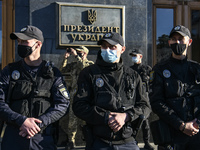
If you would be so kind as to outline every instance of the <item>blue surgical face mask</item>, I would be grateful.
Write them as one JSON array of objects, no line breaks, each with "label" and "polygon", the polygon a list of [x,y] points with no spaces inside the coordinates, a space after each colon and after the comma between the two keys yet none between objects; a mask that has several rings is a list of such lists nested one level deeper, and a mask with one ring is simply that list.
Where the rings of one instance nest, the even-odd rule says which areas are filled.
[{"label": "blue surgical face mask", "polygon": [[132,62],[137,63],[139,62],[139,58],[138,60],[137,56],[133,56],[132,58]]},{"label": "blue surgical face mask", "polygon": [[117,50],[103,49],[101,49],[101,55],[104,61],[109,63],[113,63],[114,62],[118,59],[117,54]]}]

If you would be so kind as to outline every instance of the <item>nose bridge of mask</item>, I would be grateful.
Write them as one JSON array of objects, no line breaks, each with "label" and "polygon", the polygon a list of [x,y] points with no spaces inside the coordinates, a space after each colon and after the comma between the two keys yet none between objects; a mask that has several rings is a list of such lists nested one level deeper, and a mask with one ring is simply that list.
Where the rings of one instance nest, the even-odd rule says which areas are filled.
[{"label": "nose bridge of mask", "polygon": [[108,48],[108,49],[105,50],[107,51],[109,55],[114,55],[112,54],[117,55],[117,50],[112,50]]},{"label": "nose bridge of mask", "polygon": [[102,49],[100,50],[104,53],[111,54],[110,49],[108,48],[106,49]]},{"label": "nose bridge of mask", "polygon": [[108,52],[110,51],[110,48],[108,48],[104,49]]}]

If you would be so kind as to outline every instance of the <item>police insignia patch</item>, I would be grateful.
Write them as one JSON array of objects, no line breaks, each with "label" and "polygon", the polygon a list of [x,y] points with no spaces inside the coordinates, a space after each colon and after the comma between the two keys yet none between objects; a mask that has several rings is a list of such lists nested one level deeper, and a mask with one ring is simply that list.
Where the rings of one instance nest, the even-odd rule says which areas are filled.
[{"label": "police insignia patch", "polygon": [[107,33],[106,35],[105,33],[105,37],[110,37],[111,35],[111,33]]},{"label": "police insignia patch", "polygon": [[27,30],[26,26],[25,28],[23,28],[22,27],[21,32],[25,32],[23,31]]},{"label": "police insignia patch", "polygon": [[20,78],[20,74],[18,70],[14,70],[12,73],[12,75],[11,75],[14,80],[18,80]]},{"label": "police insignia patch", "polygon": [[150,82],[152,82],[154,78],[154,71],[151,71],[150,74],[150,79],[149,77]]},{"label": "police insignia patch", "polygon": [[173,29],[177,31],[178,29],[179,31],[181,27],[179,26],[177,26]]},{"label": "police insignia patch", "polygon": [[166,69],[166,70],[163,71],[163,75],[165,78],[169,78],[171,76],[171,72],[170,71]]},{"label": "police insignia patch", "polygon": [[104,83],[103,79],[99,78],[97,78],[96,81],[96,85],[97,87],[101,87],[105,84]]},{"label": "police insignia patch", "polygon": [[60,92],[66,99],[70,99],[70,98],[69,94],[67,90],[63,84],[60,84],[58,87],[58,89]]},{"label": "police insignia patch", "polygon": [[62,92],[63,95],[66,99],[70,99],[68,92],[66,90]]}]

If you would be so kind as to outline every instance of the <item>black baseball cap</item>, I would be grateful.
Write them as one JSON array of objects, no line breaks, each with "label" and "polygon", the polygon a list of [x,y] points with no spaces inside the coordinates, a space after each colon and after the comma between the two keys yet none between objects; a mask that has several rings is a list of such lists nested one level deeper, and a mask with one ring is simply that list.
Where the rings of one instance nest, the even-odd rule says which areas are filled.
[{"label": "black baseball cap", "polygon": [[118,33],[113,32],[109,33],[106,33],[103,37],[103,38],[99,40],[97,44],[100,45],[102,44],[102,41],[106,41],[112,45],[114,45],[121,44],[119,45],[124,46],[124,42],[123,37]]},{"label": "black baseball cap", "polygon": [[42,44],[44,40],[42,31],[36,27],[34,26],[26,25],[28,26],[24,26],[26,27],[22,28],[20,32],[14,32],[10,34],[10,38],[13,40],[15,40],[19,38],[19,39],[26,40],[36,39],[42,42]]},{"label": "black baseball cap", "polygon": [[191,34],[189,30],[189,29],[184,26],[180,25],[178,25],[174,27],[171,31],[169,37],[171,37],[173,33],[178,33],[182,35],[183,36],[189,36],[187,37],[191,38]]},{"label": "black baseball cap", "polygon": [[132,56],[133,55],[142,54],[143,56],[143,54],[142,50],[138,49],[134,49],[131,51],[132,52],[128,54]]}]

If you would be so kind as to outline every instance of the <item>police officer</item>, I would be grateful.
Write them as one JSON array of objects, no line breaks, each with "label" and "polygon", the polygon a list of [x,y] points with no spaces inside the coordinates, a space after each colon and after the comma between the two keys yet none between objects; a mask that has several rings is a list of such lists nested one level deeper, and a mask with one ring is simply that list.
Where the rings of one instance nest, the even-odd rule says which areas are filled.
[{"label": "police officer", "polygon": [[[69,73],[71,77],[70,88],[70,94],[71,98],[70,99],[72,105],[74,95],[76,93],[77,89],[77,82],[78,76],[81,70],[86,67],[92,64],[94,64],[94,62],[87,59],[87,58],[89,51],[85,46],[79,46],[79,47],[74,49],[72,48],[67,48],[66,52],[64,56],[63,64],[60,70],[61,70],[62,74],[64,74]],[[69,139],[66,149],[73,149],[75,146],[75,139],[78,128],[79,130],[78,126],[82,126],[84,123],[83,121],[77,119],[72,110],[72,106],[71,104],[70,106],[70,110],[68,114],[69,118],[67,121],[67,117],[62,118],[60,123],[61,125],[61,126],[68,135],[68,141]],[[76,57],[74,61],[69,63],[68,59],[70,58],[70,56]],[[67,122],[67,127],[66,125]]]},{"label": "police officer", "polygon": [[133,135],[132,123],[139,118],[139,115],[149,115],[150,110],[148,100],[143,96],[142,89],[142,82],[139,74],[130,68],[124,66],[122,62],[121,55],[125,50],[124,42],[122,36],[118,33],[106,33],[100,41],[98,41],[98,45],[101,45],[101,49],[98,53],[96,63],[82,70],[79,76],[77,84],[78,84],[78,90],[75,96],[72,108],[73,108],[74,114],[86,122],[89,128],[87,128],[86,133],[86,149],[97,150],[112,150],[116,149],[121,150],[139,150]]},{"label": "police officer", "polygon": [[28,25],[19,32],[10,33],[10,38],[13,40],[17,40],[18,44],[17,50],[18,54],[22,59],[16,62],[8,64],[1,72],[0,77],[0,118],[5,121],[7,125],[1,145],[1,150],[26,150],[30,149],[39,150],[55,150],[56,148],[54,137],[56,127],[54,123],[60,119],[65,114],[69,104],[69,99],[68,92],[65,87],[65,83],[59,70],[52,65],[51,63],[41,59],[40,54],[41,48],[44,40],[43,35],[41,30],[34,26],[30,26]]},{"label": "police officer", "polygon": [[[132,62],[135,64],[131,66],[131,68],[139,73],[141,77],[143,84],[143,88],[147,95],[147,99],[148,98],[149,86],[149,79],[150,73],[152,69],[149,65],[146,65],[142,63],[143,53],[140,49],[133,49],[129,55],[132,57]],[[147,117],[143,122],[142,127],[143,134],[144,148],[150,150],[154,150],[154,148],[150,145],[149,141],[150,139],[150,130],[149,121]]]},{"label": "police officer", "polygon": [[168,129],[170,138],[166,138],[166,135],[164,135],[166,140],[162,140],[158,147],[159,150],[165,149],[182,150],[199,150],[200,146],[199,122],[200,116],[200,68],[199,63],[187,59],[187,52],[188,48],[192,43],[191,35],[189,29],[181,25],[177,25],[171,30],[168,43],[172,51],[172,55],[169,59],[154,66],[150,76],[151,88],[150,96],[150,100],[153,112],[155,112],[163,123],[168,126],[164,129]]}]

